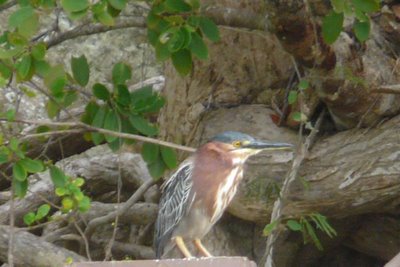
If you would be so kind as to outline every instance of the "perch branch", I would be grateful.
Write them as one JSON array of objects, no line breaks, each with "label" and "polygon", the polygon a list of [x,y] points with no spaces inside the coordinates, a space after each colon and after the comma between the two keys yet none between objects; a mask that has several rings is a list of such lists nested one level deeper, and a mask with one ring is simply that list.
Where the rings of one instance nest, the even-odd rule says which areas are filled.
[{"label": "perch branch", "polygon": [[[299,150],[295,158],[294,158],[291,170],[286,178],[283,183],[279,196],[275,202],[270,222],[272,223],[276,221],[280,222],[282,218],[282,214],[284,206],[284,202],[285,198],[289,193],[290,187],[292,183],[296,180],[300,167],[308,152],[314,142],[322,122],[325,114],[325,110],[323,110],[319,116],[317,121],[314,127],[302,146],[300,146]],[[274,265],[273,255],[274,251],[274,244],[278,237],[281,232],[277,226],[271,233],[268,238],[267,243],[266,251],[263,257],[262,261],[260,265],[264,265],[265,260],[265,267],[273,267]]]}]

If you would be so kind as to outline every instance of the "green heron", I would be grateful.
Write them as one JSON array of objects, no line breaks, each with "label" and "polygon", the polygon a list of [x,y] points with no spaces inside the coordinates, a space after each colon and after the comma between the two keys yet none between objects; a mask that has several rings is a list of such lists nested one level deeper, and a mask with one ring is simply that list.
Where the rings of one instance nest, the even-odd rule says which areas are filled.
[{"label": "green heron", "polygon": [[248,157],[256,154],[263,150],[276,150],[290,148],[292,144],[259,141],[249,135],[238,132],[228,131],[217,135],[196,150],[195,154],[182,162],[178,169],[165,183],[162,187],[163,192],[160,200],[158,216],[155,226],[154,244],[157,258],[161,257],[176,245],[186,258],[192,257],[184,241],[192,241],[202,255],[208,257],[212,256],[202,244],[201,240],[209,231],[214,224],[218,221],[236,193],[237,187],[243,176],[244,164]]}]

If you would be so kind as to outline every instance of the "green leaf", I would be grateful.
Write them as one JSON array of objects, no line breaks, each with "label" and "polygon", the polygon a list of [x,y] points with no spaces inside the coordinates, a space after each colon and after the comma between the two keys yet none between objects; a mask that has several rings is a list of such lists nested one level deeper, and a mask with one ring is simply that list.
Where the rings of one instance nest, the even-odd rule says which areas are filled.
[{"label": "green leaf", "polygon": [[14,152],[19,150],[19,142],[17,138],[13,137],[12,137],[10,141],[9,146],[12,151],[14,151]]},{"label": "green leaf", "polygon": [[39,60],[43,60],[45,56],[46,52],[46,45],[43,43],[39,43],[33,47],[31,52],[34,59]]},{"label": "green leaf", "polygon": [[192,68],[192,59],[190,51],[186,49],[182,49],[177,52],[172,54],[171,59],[172,57],[172,62],[176,70],[182,75],[186,75],[191,72]]},{"label": "green leaf", "polygon": [[62,208],[64,212],[69,211],[74,208],[74,203],[73,199],[69,197],[64,197],[66,198],[63,198],[61,202],[62,206]]},{"label": "green leaf", "polygon": [[103,10],[103,11],[95,13],[95,17],[98,21],[104,25],[109,26],[113,26],[115,25],[115,21],[113,17],[106,11],[108,10]]},{"label": "green leaf", "polygon": [[9,79],[11,77],[12,71],[10,66],[8,66],[5,64],[0,60],[0,77],[3,77],[5,79]]},{"label": "green leaf", "polygon": [[73,20],[78,20],[83,18],[87,15],[88,11],[88,9],[83,9],[85,10],[74,12],[72,12],[68,14],[70,19]]},{"label": "green leaf", "polygon": [[24,158],[19,161],[22,166],[23,166],[25,170],[31,173],[35,173],[44,171],[44,166],[43,162],[39,160],[35,160],[28,158]]},{"label": "green leaf", "polygon": [[23,181],[18,181],[20,180],[13,179],[14,188],[14,192],[17,197],[22,198],[26,195],[28,187],[28,179],[27,179]]},{"label": "green leaf", "polygon": [[29,73],[31,66],[32,61],[30,55],[26,55],[24,56],[23,56],[20,62],[16,65],[18,75],[23,79],[27,77]]},{"label": "green leaf", "polygon": [[150,124],[146,119],[139,115],[135,115],[133,114],[129,116],[129,120],[132,126],[136,129],[141,133],[147,136],[154,136],[158,134],[158,129]]},{"label": "green leaf", "polygon": [[78,187],[82,187],[84,185],[85,181],[83,178],[77,178],[73,180],[73,184],[77,186]]},{"label": "green leaf", "polygon": [[142,147],[141,155],[142,155],[144,161],[145,161],[149,164],[155,162],[159,159],[159,145],[151,143],[144,143]]},{"label": "green leaf", "polygon": [[71,66],[74,79],[78,82],[78,84],[82,86],[86,86],[89,80],[90,71],[88,63],[86,57],[83,55],[77,58],[73,57],[71,59]]},{"label": "green leaf", "polygon": [[78,99],[78,95],[77,91],[73,90],[68,90],[70,91],[67,91],[64,97],[63,102],[63,107],[67,107],[71,105],[73,103]]},{"label": "green leaf", "polygon": [[306,80],[300,80],[299,84],[298,85],[299,90],[304,90],[308,88],[309,88],[309,82]]},{"label": "green leaf", "polygon": [[160,149],[162,158],[165,164],[169,169],[173,169],[177,167],[177,158],[176,153],[173,149],[169,147],[161,146]]},{"label": "green leaf", "polygon": [[70,13],[72,12],[76,12],[84,10],[88,8],[89,7],[89,3],[88,0],[78,0],[80,1],[74,0],[61,0],[61,4],[64,9],[68,12]]},{"label": "green leaf", "polygon": [[25,224],[29,226],[35,222],[35,214],[32,212],[30,212],[28,213],[23,216],[23,220]]},{"label": "green leaf", "polygon": [[49,64],[46,61],[42,60],[38,60],[34,59],[33,63],[36,73],[37,74],[43,77],[47,76],[51,68]]},{"label": "green leaf", "polygon": [[59,187],[64,187],[67,181],[67,178],[63,171],[56,166],[55,167],[54,165],[49,167],[50,171],[50,175],[53,182],[56,188]]},{"label": "green leaf", "polygon": [[169,49],[168,44],[162,44],[161,42],[157,42],[155,46],[156,58],[156,59],[160,61],[164,61],[168,59],[171,55],[171,53]]},{"label": "green leaf", "polygon": [[7,110],[5,114],[5,115],[7,119],[7,121],[11,122],[15,120],[16,110],[12,108],[8,110]]},{"label": "green leaf", "polygon": [[310,223],[306,220],[304,220],[305,228],[306,226],[307,233],[311,238],[315,245],[319,250],[323,250],[322,244],[321,243],[316,234],[314,229]]},{"label": "green leaf", "polygon": [[124,84],[127,80],[131,79],[131,69],[129,65],[122,63],[118,63],[114,65],[112,72],[112,77],[113,83],[117,85],[120,84]]},{"label": "green leaf", "polygon": [[125,141],[121,138],[118,138],[111,142],[108,142],[108,147],[114,152],[118,151],[124,142]]},{"label": "green leaf", "polygon": [[355,10],[356,9],[357,9],[363,12],[369,13],[374,12],[379,10],[379,2],[375,0],[352,0],[352,2]]},{"label": "green leaf", "polygon": [[207,38],[214,42],[218,42],[220,39],[219,31],[218,28],[214,22],[210,19],[206,17],[199,17],[199,25],[202,31]]},{"label": "green leaf", "polygon": [[121,84],[116,86],[116,101],[120,104],[124,106],[128,106],[129,105],[131,101],[130,97],[130,93],[126,85]]},{"label": "green leaf", "polygon": [[62,98],[63,96],[63,90],[66,83],[66,77],[63,66],[61,65],[57,65],[52,67],[51,67],[49,71],[44,80],[45,85],[49,88],[53,96],[57,98]]},{"label": "green leaf", "polygon": [[[104,124],[104,128],[108,130],[119,132],[120,131],[119,122],[119,118],[115,111],[110,109],[105,118]],[[115,141],[118,137],[111,135],[105,135],[105,138],[107,142],[111,142]]]},{"label": "green leaf", "polygon": [[91,205],[90,198],[86,196],[84,196],[82,200],[79,202],[78,207],[79,211],[81,212],[85,212],[89,210]]},{"label": "green leaf", "polygon": [[271,232],[275,229],[278,224],[278,220],[277,220],[273,221],[273,222],[266,225],[263,230],[263,235],[266,236],[270,235]]},{"label": "green leaf", "polygon": [[198,0],[186,0],[184,1],[192,6],[192,9],[198,9],[200,6],[200,1]]},{"label": "green leaf", "polygon": [[[104,106],[103,106],[98,109],[96,114],[94,117],[92,124],[92,126],[99,128],[102,128],[104,124],[104,120],[106,116],[107,112],[107,108]],[[92,135],[92,140],[95,145],[97,145],[101,143],[104,139],[104,135],[100,133],[96,132],[93,132]]]},{"label": "green leaf", "polygon": [[30,19],[35,13],[34,9],[30,6],[25,6],[27,7],[23,7],[11,14],[8,21],[9,25],[10,26],[16,28],[24,24],[24,22]]},{"label": "green leaf", "polygon": [[57,196],[61,196],[60,197],[65,195],[67,194],[67,190],[63,187],[58,187],[55,189],[55,193]]},{"label": "green leaf", "polygon": [[36,220],[40,220],[48,215],[48,214],[50,210],[50,206],[48,204],[44,204],[40,206],[37,211],[35,218]]},{"label": "green leaf", "polygon": [[290,105],[294,104],[297,100],[297,98],[298,94],[296,90],[291,90],[289,93],[288,98],[288,102]]},{"label": "green leaf", "polygon": [[103,84],[97,83],[93,85],[92,90],[93,93],[95,97],[101,100],[107,101],[110,97],[110,94],[108,90]]},{"label": "green leaf", "polygon": [[122,10],[125,6],[127,2],[127,0],[108,0],[108,3],[114,8],[120,10]]},{"label": "green leaf", "polygon": [[208,49],[202,38],[200,37],[198,33],[194,32],[191,35],[191,41],[189,47],[192,53],[197,57],[204,60],[208,59]]},{"label": "green leaf", "polygon": [[332,44],[336,41],[340,34],[342,30],[343,26],[344,17],[343,13],[337,13],[333,11],[332,11],[325,17],[324,17],[322,25],[322,34],[323,38],[327,44]]},{"label": "green leaf", "polygon": [[289,229],[293,231],[301,231],[302,227],[302,226],[298,221],[294,220],[288,220],[286,224]]},{"label": "green leaf", "polygon": [[306,115],[300,112],[294,112],[292,116],[292,119],[299,122],[306,122],[308,119]]},{"label": "green leaf", "polygon": [[356,37],[360,42],[364,42],[365,41],[369,38],[370,28],[370,21],[368,20],[363,22],[357,21],[355,23],[353,29]]},{"label": "green leaf", "polygon": [[338,13],[342,13],[344,11],[345,5],[345,0],[331,0],[331,3],[333,7],[335,12]]},{"label": "green leaf", "polygon": [[54,100],[49,100],[46,104],[46,109],[48,117],[52,119],[53,118],[57,116],[60,110],[60,105],[53,101]]},{"label": "green leaf", "polygon": [[178,12],[186,12],[191,11],[192,7],[186,3],[182,0],[166,0],[164,3],[167,10],[167,11]]},{"label": "green leaf", "polygon": [[[160,36],[160,42],[162,43],[166,43],[168,47],[168,49],[171,53],[176,52],[182,48],[183,48],[186,39],[185,38],[185,34],[184,32],[180,30],[180,28],[175,27],[173,28],[172,28]],[[165,34],[167,42],[163,42],[162,39]]]},{"label": "green leaf", "polygon": [[4,163],[8,162],[8,155],[6,153],[0,152],[0,164],[4,164]]},{"label": "green leaf", "polygon": [[27,172],[19,160],[15,163],[13,165],[13,169],[12,167],[13,172],[13,176],[16,180],[21,181],[21,182],[26,180],[27,178]]},{"label": "green leaf", "polygon": [[157,179],[161,177],[166,169],[166,167],[163,161],[159,159],[159,160],[156,161],[149,164],[148,165],[149,172],[151,176],[155,179]]}]

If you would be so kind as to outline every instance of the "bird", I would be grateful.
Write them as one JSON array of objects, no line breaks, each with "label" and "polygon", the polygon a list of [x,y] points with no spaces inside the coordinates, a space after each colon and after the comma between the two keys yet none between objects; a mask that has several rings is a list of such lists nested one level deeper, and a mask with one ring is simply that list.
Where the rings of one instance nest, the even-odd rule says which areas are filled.
[{"label": "bird", "polygon": [[200,254],[206,257],[212,257],[211,253],[202,244],[201,240],[221,217],[224,211],[232,200],[243,177],[244,164],[249,157],[265,150],[278,150],[292,148],[292,144],[258,140],[247,134],[234,131],[226,131],[215,136],[196,150],[194,154],[182,162],[177,169],[161,187],[162,192],[159,204],[158,214],[155,225],[154,246],[156,258],[161,258],[176,246],[181,252],[185,258],[193,258],[192,254],[184,243],[191,240]]}]

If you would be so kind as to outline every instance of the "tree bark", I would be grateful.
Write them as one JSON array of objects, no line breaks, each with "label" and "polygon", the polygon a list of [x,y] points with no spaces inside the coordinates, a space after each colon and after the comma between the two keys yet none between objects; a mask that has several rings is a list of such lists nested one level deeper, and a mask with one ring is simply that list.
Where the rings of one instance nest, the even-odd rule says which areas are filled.
[{"label": "tree bark", "polygon": [[[14,239],[14,250],[13,248],[14,264],[17,266],[37,267],[38,266],[48,267],[59,266],[64,266],[70,259],[73,262],[87,261],[85,258],[69,250],[54,245],[42,240],[38,237],[27,232],[16,229],[14,231],[15,236]],[[7,226],[0,225],[0,261],[7,262],[7,258],[9,245],[10,232],[10,228]]]}]

